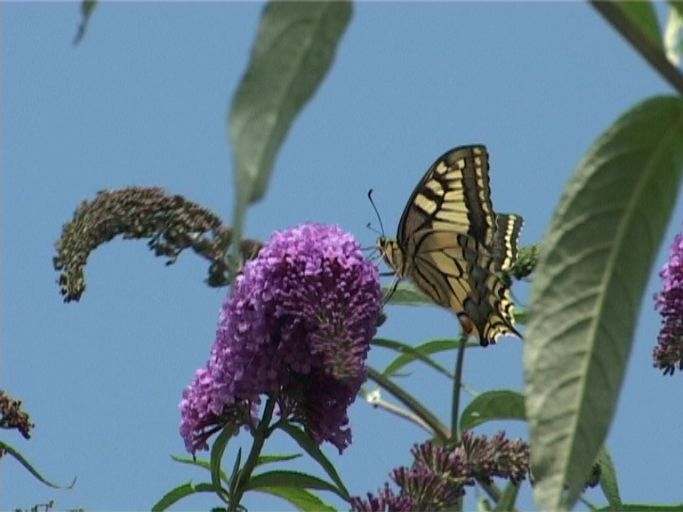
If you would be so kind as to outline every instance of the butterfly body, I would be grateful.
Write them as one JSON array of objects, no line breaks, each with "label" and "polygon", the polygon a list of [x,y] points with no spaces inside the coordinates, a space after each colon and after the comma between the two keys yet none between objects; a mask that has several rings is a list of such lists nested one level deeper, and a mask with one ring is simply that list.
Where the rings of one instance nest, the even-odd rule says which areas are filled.
[{"label": "butterfly body", "polygon": [[490,197],[488,166],[488,154],[484,145],[470,145],[456,148],[442,155],[428,170],[413,192],[400,220],[396,239],[379,238],[378,245],[387,264],[393,268],[398,278],[408,278],[437,304],[453,311],[457,314],[465,331],[478,337],[483,346],[493,343],[501,336],[510,334],[521,337],[514,327],[513,306],[507,287],[500,277],[500,273],[510,268],[517,255],[516,241],[522,226],[522,218],[516,215],[502,215],[494,213]]}]

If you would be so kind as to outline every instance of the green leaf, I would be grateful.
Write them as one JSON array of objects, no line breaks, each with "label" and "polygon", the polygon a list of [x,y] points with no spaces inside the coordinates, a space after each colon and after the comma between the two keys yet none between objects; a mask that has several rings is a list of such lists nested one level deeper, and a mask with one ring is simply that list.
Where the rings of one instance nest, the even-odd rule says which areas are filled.
[{"label": "green leaf", "polygon": [[616,121],[594,144],[571,179],[553,219],[536,269],[530,297],[530,320],[525,334],[524,361],[526,377],[526,409],[531,429],[532,468],[536,479],[534,490],[538,508],[546,510],[571,508],[579,494],[605,437],[614,413],[632,343],[633,333],[646,282],[676,199],[683,163],[683,100],[675,97],[657,97],[639,104]]},{"label": "green leaf", "polygon": [[[423,345],[416,347],[398,341],[381,338],[376,338],[371,341],[371,345],[390,349],[402,354],[392,361],[385,369],[382,373],[388,377],[396,374],[399,369],[412,362],[418,360],[423,362],[445,376],[452,379],[454,374],[428,356],[428,352],[421,349]],[[438,348],[431,345],[432,353],[442,351],[451,350],[457,346],[458,340],[434,340],[439,343]]]},{"label": "green leaf", "polygon": [[[477,512],[492,512],[493,508],[489,499],[487,498],[482,497],[477,500]],[[462,499],[461,502],[462,504]]]},{"label": "green leaf", "polygon": [[76,484],[76,478],[74,477],[73,481],[69,484],[64,486],[53,483],[45,478],[21,453],[12,446],[0,440],[0,451],[3,451],[15,458],[22,466],[38,480],[45,485],[57,489],[70,489]]},{"label": "green leaf", "polygon": [[[228,495],[221,484],[221,479],[224,475],[221,468],[222,458],[229,441],[238,429],[235,425],[232,425],[224,427],[215,440],[210,453],[210,463],[211,479],[217,493],[227,503]],[[233,471],[230,481],[231,485],[236,476],[238,471]],[[241,450],[237,457],[239,462]]]},{"label": "green leaf", "polygon": [[255,489],[256,492],[261,492],[273,495],[279,497],[295,506],[297,510],[308,512],[315,512],[319,511],[326,512],[334,512],[336,509],[323,501],[319,497],[305,489],[289,487],[263,487],[265,488]]},{"label": "green leaf", "polygon": [[168,508],[182,499],[197,493],[214,493],[215,491],[213,484],[207,483],[193,484],[191,481],[178,486],[167,493],[150,508],[154,512],[160,512],[168,509]]},{"label": "green leaf", "polygon": [[[428,297],[409,282],[403,282],[398,285],[389,299],[388,304],[396,305],[419,306],[435,306],[436,304]],[[383,287],[383,291],[385,298],[390,292],[391,294],[392,287]]]},{"label": "green leaf", "polygon": [[663,39],[664,48],[668,59],[676,66],[680,65],[681,57],[683,54],[683,0],[669,1],[670,7],[668,17],[665,28]]},{"label": "green leaf", "polygon": [[290,454],[286,455],[262,455],[258,457],[257,461],[256,466],[293,460],[302,457],[302,454]]},{"label": "green leaf", "polygon": [[650,1],[637,1],[632,0],[628,1],[613,2],[614,5],[618,6],[631,23],[638,28],[655,47],[662,49],[662,41],[661,32],[655,9],[653,5]]},{"label": "green leaf", "polygon": [[278,427],[286,433],[319,464],[322,468],[336,485],[338,489],[337,493],[348,501],[350,496],[348,491],[342,480],[338,474],[334,466],[322,452],[316,443],[301,429],[289,423],[284,423]]},{"label": "green leaf", "polygon": [[[454,374],[428,357],[428,355],[455,350],[459,347],[460,340],[454,339],[444,339],[432,340],[421,344],[415,347],[392,340],[388,340],[380,338],[376,338],[370,344],[392,349],[403,354],[398,356],[387,366],[383,372],[385,376],[389,377],[397,373],[400,369],[416,360],[420,360],[433,367],[438,371],[452,379]],[[467,343],[467,348],[479,348],[480,344],[474,340]]]},{"label": "green leaf", "polygon": [[80,8],[81,14],[81,20],[75,37],[73,43],[75,45],[79,44],[85,35],[91,16],[97,4],[97,0],[82,0]]},{"label": "green leaf", "polygon": [[335,485],[310,474],[294,471],[271,471],[264,473],[254,475],[246,485],[244,490],[252,490],[276,487],[283,488],[287,487],[296,488],[313,489],[329,491],[339,496],[343,499],[348,500],[348,496],[344,496]]},{"label": "green leaf", "polygon": [[[621,512],[683,512],[683,503],[670,505],[646,504],[622,504],[618,510]],[[612,511],[612,507],[608,506],[597,510],[604,511]]]},{"label": "green leaf", "polygon": [[529,317],[528,313],[528,309],[519,306],[515,306],[514,311],[514,318],[516,324],[525,325],[528,323]]},{"label": "green leaf", "polygon": [[604,444],[600,450],[596,462],[600,467],[600,486],[611,508],[616,511],[621,509],[622,506],[615,467],[609,451]]},{"label": "green leaf", "polygon": [[368,378],[376,383],[399,400],[408,409],[428,425],[435,437],[440,441],[445,442],[450,439],[451,433],[446,426],[442,424],[436,416],[419,402],[416,398],[382,374],[370,366],[368,369]]},{"label": "green leaf", "polygon": [[460,420],[460,430],[464,432],[489,421],[510,419],[521,420],[525,420],[524,395],[510,390],[492,390],[480,394],[471,401],[462,413]]},{"label": "green leaf", "polygon": [[[238,486],[240,483],[241,474],[240,471],[242,452],[240,448],[234,461],[232,471],[229,482],[228,489],[228,497],[234,497]],[[214,473],[212,471],[212,479],[215,483]]]},{"label": "green leaf", "polygon": [[319,86],[331,65],[337,46],[350,19],[352,10],[350,2],[286,2],[270,1],[264,9],[256,39],[253,46],[249,64],[233,99],[229,119],[229,130],[233,145],[236,191],[237,196],[233,226],[238,233],[235,239],[240,239],[243,216],[247,206],[264,196],[276,155],[294,119]]},{"label": "green leaf", "polygon": [[504,512],[513,511],[514,509],[518,494],[520,489],[520,485],[509,481],[500,498],[493,512]]},{"label": "green leaf", "polygon": [[[211,469],[210,461],[203,459],[194,459],[193,457],[185,456],[181,456],[171,455],[172,460],[179,463],[193,466],[208,470],[210,473]],[[224,471],[221,468],[220,473],[220,478],[223,483],[228,483],[228,478]]]}]

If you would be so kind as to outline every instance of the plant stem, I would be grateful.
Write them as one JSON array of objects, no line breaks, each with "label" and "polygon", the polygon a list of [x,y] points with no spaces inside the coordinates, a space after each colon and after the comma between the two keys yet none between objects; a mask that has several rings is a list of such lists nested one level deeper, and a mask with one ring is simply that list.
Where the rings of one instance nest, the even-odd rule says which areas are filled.
[{"label": "plant stem", "polygon": [[461,385],[465,351],[467,344],[467,338],[465,335],[461,335],[460,340],[460,345],[457,353],[453,383],[452,409],[451,416],[451,435],[455,443],[459,442],[460,434],[458,423],[460,404]]},{"label": "plant stem", "polygon": [[627,18],[622,11],[617,2],[600,0],[590,0],[591,5],[645,58],[648,62],[679,94],[683,95],[683,76],[680,72],[667,58],[663,51],[649,40],[644,33]]},{"label": "plant stem", "polygon": [[415,424],[430,434],[433,434],[433,431],[427,423],[418,416],[408,411],[381,399],[381,398],[366,398],[366,402],[373,407],[383,409],[399,417],[407,420]]},{"label": "plant stem", "polygon": [[266,403],[262,417],[254,435],[254,440],[250,452],[246,461],[239,473],[234,495],[230,499],[229,512],[235,512],[240,507],[240,503],[245,490],[245,485],[249,482],[252,473],[258,461],[259,456],[269,432],[269,425],[271,421],[275,406],[275,399],[269,398]]},{"label": "plant stem", "polygon": [[440,422],[437,417],[422,405],[418,400],[392,381],[373,368],[368,368],[368,378],[370,379],[395,397],[417,416],[423,420],[431,429],[433,435],[443,442],[447,441],[451,438],[451,434],[447,427]]}]

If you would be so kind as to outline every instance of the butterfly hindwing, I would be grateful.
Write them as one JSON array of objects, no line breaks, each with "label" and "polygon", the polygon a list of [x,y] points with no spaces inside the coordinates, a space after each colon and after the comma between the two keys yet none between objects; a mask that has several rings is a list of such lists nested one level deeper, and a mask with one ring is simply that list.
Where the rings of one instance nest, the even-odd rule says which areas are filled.
[{"label": "butterfly hindwing", "polygon": [[517,243],[523,224],[523,220],[521,216],[512,214],[496,214],[496,230],[491,248],[491,252],[499,270],[506,271],[510,269],[517,259],[518,248]]}]

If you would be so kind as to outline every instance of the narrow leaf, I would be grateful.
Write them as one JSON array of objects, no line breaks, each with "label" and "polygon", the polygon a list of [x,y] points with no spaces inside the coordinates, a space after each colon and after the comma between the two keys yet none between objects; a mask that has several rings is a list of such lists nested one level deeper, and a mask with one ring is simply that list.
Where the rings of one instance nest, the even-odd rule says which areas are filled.
[{"label": "narrow leaf", "polygon": [[3,451],[15,458],[22,466],[38,480],[45,485],[57,489],[70,489],[76,484],[76,478],[69,484],[64,486],[53,483],[45,478],[21,453],[12,446],[0,440],[0,451]]},{"label": "narrow leaf", "polygon": [[[225,475],[221,472],[221,466],[223,455],[229,441],[235,433],[238,428],[234,426],[226,426],[216,438],[210,452],[210,461],[211,479],[217,493],[226,501],[227,495],[221,484],[221,477]],[[230,482],[232,482],[236,478],[237,472],[233,471]],[[239,458],[239,452],[238,453],[238,460]]]},{"label": "narrow leaf", "polygon": [[675,1],[671,1],[663,38],[663,43],[667,58],[676,66],[680,65],[681,59],[683,52],[683,1],[679,0]]},{"label": "narrow leaf", "polygon": [[271,471],[264,473],[254,475],[246,485],[244,490],[252,490],[264,488],[281,487],[286,487],[323,490],[334,493],[346,500],[349,498],[342,495],[335,485],[310,474],[294,471]]},{"label": "narrow leaf", "polygon": [[344,499],[348,500],[350,495],[346,487],[337,472],[334,466],[330,461],[322,452],[316,443],[301,429],[289,423],[284,423],[279,428],[289,435],[292,439],[314,459],[328,475],[338,488],[338,492]]},{"label": "narrow leaf", "polygon": [[166,510],[171,506],[178,502],[182,499],[197,493],[214,493],[215,491],[213,484],[207,483],[193,484],[191,481],[178,486],[167,493],[150,508],[154,512],[160,512]]},{"label": "narrow leaf", "polygon": [[520,489],[520,485],[513,482],[508,482],[508,483],[503,492],[503,493],[494,510],[494,512],[504,512],[513,511],[514,509],[518,494]]},{"label": "narrow leaf", "polygon": [[[419,347],[414,347],[405,343],[393,340],[382,338],[376,338],[371,341],[371,345],[390,349],[402,354],[389,364],[382,373],[388,377],[395,374],[401,368],[409,363],[417,360],[421,361],[447,377],[453,378],[453,374],[440,364],[428,356],[426,352]],[[432,353],[440,351],[451,350],[458,343],[457,340],[437,340],[441,342],[440,349],[432,347]],[[451,342],[451,346],[447,348],[442,348],[449,342]]]},{"label": "narrow leaf", "polygon": [[532,466],[536,481],[534,490],[538,507],[545,510],[571,508],[578,496],[602,444],[613,416],[632,343],[634,327],[648,276],[676,199],[683,163],[683,99],[671,97],[657,97],[641,103],[625,114],[597,140],[569,182],[549,229],[532,285],[529,309],[531,313],[525,337],[524,358],[526,385],[526,409],[532,433]]},{"label": "narrow leaf", "polygon": [[521,420],[525,420],[524,395],[510,390],[491,390],[483,393],[475,397],[468,405],[462,413],[460,420],[460,430],[464,432],[489,421],[510,419]]},{"label": "narrow leaf", "polygon": [[[171,459],[182,464],[185,464],[205,469],[211,472],[211,466],[210,462],[204,459],[194,459],[193,457],[185,456],[179,456],[171,455]],[[220,478],[224,483],[228,483],[228,478],[224,471],[220,468]]]},{"label": "narrow leaf", "polygon": [[600,486],[611,508],[616,511],[621,510],[622,506],[615,467],[609,451],[604,444],[601,448],[596,461],[600,468]]},{"label": "narrow leaf", "polygon": [[[400,345],[395,346],[376,344],[388,348],[392,348],[398,352],[402,352],[402,354],[396,357],[385,369],[383,374],[388,377],[397,373],[400,369],[414,361],[420,360],[433,367],[450,378],[453,378],[453,374],[427,356],[429,355],[458,349],[461,340],[453,339],[446,339],[432,340],[419,345],[415,347],[391,340],[375,339],[370,343],[374,345],[376,340],[391,341]],[[479,343],[475,341],[471,341],[467,343],[467,348],[476,348],[481,347]]]},{"label": "narrow leaf", "polygon": [[296,459],[302,457],[302,454],[289,454],[287,455],[263,455],[258,457],[257,461],[256,466],[264,465],[274,463],[288,461]]},{"label": "narrow leaf", "polygon": [[233,99],[229,119],[229,132],[233,144],[236,190],[235,229],[241,234],[242,219],[247,206],[258,200],[265,194],[276,155],[294,119],[319,86],[330,67],[338,44],[351,16],[351,2],[285,2],[271,1],[264,9],[248,67]]},{"label": "narrow leaf", "polygon": [[[397,305],[420,306],[435,306],[434,302],[410,283],[408,282],[401,282],[396,288],[389,298],[388,304]],[[391,293],[392,287],[383,287],[384,297]]]},{"label": "narrow leaf", "polygon": [[662,49],[662,41],[661,32],[654,5],[649,1],[628,1],[614,2],[614,5],[618,6],[633,25],[637,27],[645,36],[651,44],[658,48]]},{"label": "narrow leaf", "polygon": [[336,509],[323,501],[317,496],[306,489],[287,487],[265,487],[254,490],[257,492],[261,492],[273,495],[279,497],[295,506],[297,510],[308,512],[334,512]]},{"label": "narrow leaf", "polygon": [[[683,512],[683,503],[678,504],[669,505],[649,504],[622,504],[618,510],[621,512]],[[601,511],[610,511],[613,509],[610,506],[599,509]]]},{"label": "narrow leaf", "polygon": [[85,35],[92,14],[97,4],[97,0],[82,0],[80,7],[81,15],[81,20],[75,37],[73,43],[75,45],[79,44]]},{"label": "narrow leaf", "polygon": [[[233,497],[240,482],[240,478],[241,476],[240,472],[241,460],[242,452],[240,448],[234,461],[232,471],[229,482],[228,489],[228,496]],[[212,479],[215,483],[214,473],[212,471]]]}]

